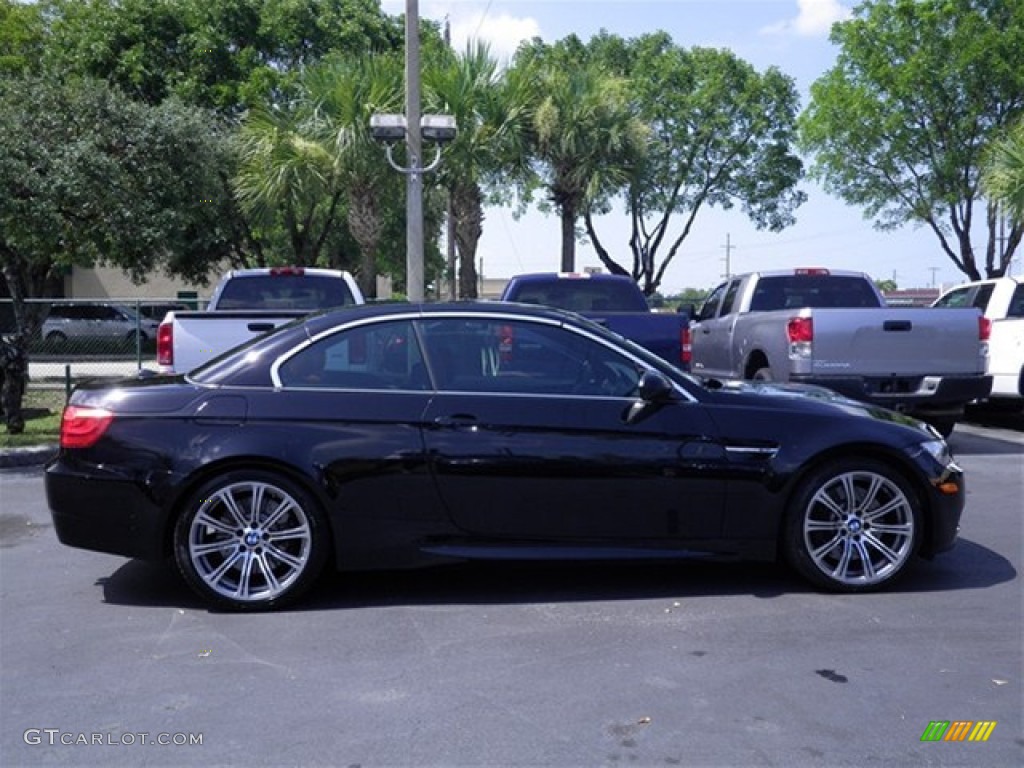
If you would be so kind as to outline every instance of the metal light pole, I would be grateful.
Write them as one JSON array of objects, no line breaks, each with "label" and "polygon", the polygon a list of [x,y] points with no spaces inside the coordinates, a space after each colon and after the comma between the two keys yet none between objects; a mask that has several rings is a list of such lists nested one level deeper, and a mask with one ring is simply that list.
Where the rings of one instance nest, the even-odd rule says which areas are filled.
[{"label": "metal light pole", "polygon": [[423,193],[423,184],[421,162],[422,139],[420,123],[420,61],[418,0],[406,0],[406,20],[405,24],[406,50],[405,62],[407,167],[411,170],[407,175],[407,228],[406,291],[409,301],[420,302],[424,300]]},{"label": "metal light pole", "polygon": [[[420,63],[418,29],[418,0],[406,0],[406,59],[405,63],[406,115],[390,114],[373,114],[370,120],[371,136],[384,144],[388,162],[393,168],[407,177],[407,226],[406,293],[409,301],[422,302],[424,298],[423,175],[436,169],[441,161],[441,145],[453,141],[458,133],[455,118],[449,115],[421,115],[420,98]],[[392,152],[393,145],[405,140],[407,166],[402,166],[395,162]],[[422,166],[422,144],[425,139],[435,146],[435,157],[429,165]]]}]

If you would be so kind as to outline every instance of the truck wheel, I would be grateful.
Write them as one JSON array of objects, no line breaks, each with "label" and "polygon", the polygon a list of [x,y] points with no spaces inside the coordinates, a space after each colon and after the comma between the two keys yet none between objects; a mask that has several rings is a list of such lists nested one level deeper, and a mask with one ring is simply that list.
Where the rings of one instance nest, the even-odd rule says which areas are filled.
[{"label": "truck wheel", "polygon": [[315,500],[298,485],[278,474],[264,471],[236,470],[217,476],[199,488],[187,501],[176,523],[174,534],[174,555],[179,569],[189,586],[203,598],[220,606],[236,610],[257,610],[275,608],[296,598],[317,579],[326,561],[328,548],[328,526]]},{"label": "truck wheel", "polygon": [[921,514],[917,496],[904,478],[880,462],[869,459],[850,458],[830,463],[809,475],[795,493],[787,510],[783,535],[783,549],[787,560],[804,577],[819,587],[838,592],[857,592],[873,590],[889,583],[902,573],[916,552],[921,536]]},{"label": "truck wheel", "polygon": [[771,369],[767,367],[763,367],[755,371],[755,372],[752,378],[756,381],[773,381]]}]

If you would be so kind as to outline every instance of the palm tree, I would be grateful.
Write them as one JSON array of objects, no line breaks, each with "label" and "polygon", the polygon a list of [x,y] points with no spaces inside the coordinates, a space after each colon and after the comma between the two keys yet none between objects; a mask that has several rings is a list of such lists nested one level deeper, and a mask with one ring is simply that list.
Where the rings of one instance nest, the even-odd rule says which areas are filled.
[{"label": "palm tree", "polygon": [[999,203],[1008,217],[1018,225],[1024,224],[1024,119],[1021,119],[1000,139],[991,146],[987,155],[982,178],[986,192],[992,200]]},{"label": "palm tree", "polygon": [[599,65],[583,56],[576,66],[566,66],[567,45],[564,50],[529,49],[522,65],[533,74],[536,104],[533,114],[533,156],[539,165],[540,183],[561,219],[561,270],[570,272],[575,270],[576,222],[591,204],[604,200],[628,180],[630,168],[646,142],[646,128],[631,112],[628,80],[607,74]]},{"label": "palm tree", "polygon": [[423,80],[427,110],[455,116],[458,128],[457,138],[444,152],[444,160],[439,170],[441,183],[448,189],[455,241],[459,258],[458,281],[460,298],[476,298],[477,292],[476,250],[482,231],[486,190],[496,188],[507,171],[527,157],[525,136],[528,125],[528,102],[519,79],[503,77],[487,45],[479,42],[468,44],[464,52],[426,70]]},{"label": "palm tree", "polygon": [[342,192],[330,152],[310,135],[305,117],[295,104],[284,108],[266,106],[254,108],[246,117],[238,134],[239,170],[233,183],[240,207],[266,233],[282,227],[291,249],[290,261],[299,266],[314,265],[327,236],[332,228]]},{"label": "palm tree", "polygon": [[332,157],[334,175],[347,200],[346,223],[360,250],[360,264],[356,277],[365,296],[376,297],[377,257],[384,228],[385,201],[389,190],[396,190],[399,177],[389,167],[380,148],[371,138],[369,126],[372,114],[398,112],[402,99],[402,63],[394,56],[381,54],[356,58],[334,58],[307,72],[303,80],[303,99],[309,114],[309,132]]}]

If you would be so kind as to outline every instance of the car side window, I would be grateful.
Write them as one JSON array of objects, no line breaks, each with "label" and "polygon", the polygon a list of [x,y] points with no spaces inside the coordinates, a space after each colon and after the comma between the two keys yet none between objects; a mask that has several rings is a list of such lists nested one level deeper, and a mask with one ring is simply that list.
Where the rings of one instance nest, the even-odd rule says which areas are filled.
[{"label": "car side window", "polygon": [[971,306],[970,300],[972,288],[967,287],[962,289],[958,289],[951,291],[939,299],[935,304],[936,307],[955,308],[961,308]]},{"label": "car side window", "polygon": [[1007,313],[1007,317],[1024,317],[1024,284],[1018,284],[1015,289],[1011,298]]},{"label": "car side window", "polygon": [[635,396],[640,372],[629,359],[593,340],[555,325],[522,321],[455,317],[423,320],[421,326],[428,364],[438,390],[447,391],[523,394],[628,397]]},{"label": "car side window", "polygon": [[724,298],[719,315],[725,315],[730,314],[733,310],[735,299],[739,289],[740,284],[740,280],[734,280],[729,285]]},{"label": "car side window", "polygon": [[394,390],[399,389],[426,390],[429,384],[420,349],[410,321],[395,321],[369,324],[344,330],[313,342],[280,364],[278,374],[282,387],[289,388]]},{"label": "car side window", "polygon": [[697,321],[702,321],[710,319],[716,316],[718,307],[721,301],[723,295],[728,285],[724,283],[715,288],[703,304],[697,316]]}]

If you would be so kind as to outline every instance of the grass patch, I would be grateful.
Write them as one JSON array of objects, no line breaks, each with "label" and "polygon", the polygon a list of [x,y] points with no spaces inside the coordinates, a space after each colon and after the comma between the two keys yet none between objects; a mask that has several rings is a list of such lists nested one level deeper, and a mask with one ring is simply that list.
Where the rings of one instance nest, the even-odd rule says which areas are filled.
[{"label": "grass patch", "polygon": [[4,417],[0,416],[0,448],[27,447],[58,443],[59,437],[61,414],[65,403],[65,393],[63,388],[55,389],[29,388],[23,400],[23,411],[25,419],[25,428],[22,434],[12,435],[7,432]]}]

